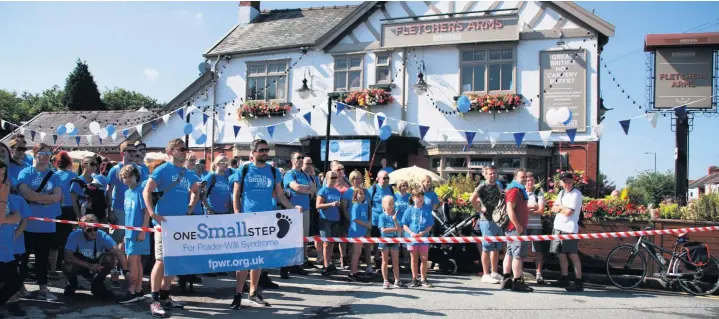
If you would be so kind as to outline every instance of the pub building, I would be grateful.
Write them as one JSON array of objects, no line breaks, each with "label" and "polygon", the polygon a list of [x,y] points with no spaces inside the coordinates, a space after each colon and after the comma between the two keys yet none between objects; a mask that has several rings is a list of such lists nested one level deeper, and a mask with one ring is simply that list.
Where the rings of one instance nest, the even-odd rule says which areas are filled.
[{"label": "pub building", "polygon": [[[374,155],[373,172],[377,170],[382,157],[401,168],[414,165],[432,170],[447,178],[458,174],[479,173],[482,167],[494,164],[508,180],[516,168],[526,168],[543,181],[559,168],[583,171],[591,182],[597,179],[599,166],[599,132],[595,129],[601,116],[599,92],[599,54],[614,32],[614,26],[572,2],[479,1],[433,2],[365,2],[359,5],[261,11],[259,1],[240,1],[237,22],[228,21],[228,32],[203,54],[206,62],[200,65],[201,76],[168,104],[168,110],[188,105],[191,115],[184,119],[175,116],[143,137],[149,148],[162,148],[188,121],[203,129],[210,138],[201,145],[190,135],[188,144],[196,151],[249,158],[249,144],[256,136],[268,140],[272,147],[271,157],[283,164],[294,150],[309,154],[317,167],[323,168],[325,135],[331,132],[330,159],[342,160],[347,170],[367,168]],[[384,142],[379,139],[379,121],[391,127],[393,135]],[[471,101],[468,113],[457,111],[464,95]],[[577,129],[573,144],[565,129]],[[201,111],[210,116],[205,125]],[[335,107],[337,100],[349,107]]]}]

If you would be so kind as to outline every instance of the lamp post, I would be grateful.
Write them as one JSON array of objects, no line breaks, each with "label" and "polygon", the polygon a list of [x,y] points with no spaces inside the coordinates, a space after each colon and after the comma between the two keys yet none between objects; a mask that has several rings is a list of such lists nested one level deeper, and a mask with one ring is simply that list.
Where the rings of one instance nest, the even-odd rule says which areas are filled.
[{"label": "lamp post", "polygon": [[657,173],[656,158],[656,152],[645,152],[645,155],[652,154],[654,155],[654,173]]}]

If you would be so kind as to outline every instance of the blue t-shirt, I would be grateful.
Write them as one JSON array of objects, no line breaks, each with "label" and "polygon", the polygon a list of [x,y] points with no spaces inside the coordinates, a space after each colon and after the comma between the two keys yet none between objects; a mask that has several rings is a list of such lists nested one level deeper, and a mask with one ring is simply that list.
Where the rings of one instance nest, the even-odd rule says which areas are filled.
[{"label": "blue t-shirt", "polygon": [[150,175],[148,166],[147,166],[144,163],[140,164],[135,164],[140,167],[141,179],[141,181],[146,181],[149,176]]},{"label": "blue t-shirt", "polygon": [[[21,196],[10,194],[8,198],[9,206],[11,212],[20,212],[22,218],[25,219],[31,216],[32,212],[29,205],[27,203]],[[23,254],[27,251],[25,249],[24,238],[24,232],[14,239],[14,254]],[[13,232],[17,230],[20,224],[20,222],[13,225]]]},{"label": "blue t-shirt", "polygon": [[241,206],[242,208],[241,212],[248,213],[271,211],[276,209],[274,205],[270,199],[274,197],[274,193],[275,185],[282,183],[282,177],[279,171],[275,171],[275,176],[273,181],[273,172],[274,168],[267,164],[262,167],[255,166],[254,163],[247,164],[247,177],[242,176],[243,167],[239,168],[235,171],[237,176],[234,182],[238,183],[242,182]]},{"label": "blue t-shirt", "polygon": [[24,165],[26,164],[24,163],[20,163],[20,165],[14,162],[15,161],[10,161],[12,162],[8,165],[8,176],[10,177],[11,181],[14,180],[16,184],[17,182],[20,171],[29,166]]},{"label": "blue t-shirt", "polygon": [[352,204],[350,212],[351,218],[350,226],[348,234],[348,237],[364,237],[367,233],[367,229],[365,226],[357,224],[354,220],[359,220],[365,222],[369,222],[368,209],[368,203],[355,203],[349,202]]},{"label": "blue t-shirt", "polygon": [[439,204],[439,200],[438,196],[435,192],[431,191],[429,191],[424,193],[424,209],[428,209],[431,212],[433,209],[434,205],[435,205]]},{"label": "blue t-shirt", "polygon": [[108,183],[108,178],[105,176],[101,174],[93,174],[92,176],[94,180],[96,180],[101,186],[102,184],[103,189],[107,189]]},{"label": "blue t-shirt", "polygon": [[[14,260],[14,237],[16,226],[15,224],[4,224],[0,224],[0,262],[10,262]],[[22,198],[11,194],[8,198],[8,203],[4,203],[0,208],[0,212],[8,216],[14,212],[20,212],[22,215],[22,208],[18,200],[25,202]]]},{"label": "blue t-shirt", "polygon": [[[378,217],[378,225],[377,225],[380,229],[381,230],[384,228],[394,228],[395,226],[394,220],[393,220],[392,216],[391,216],[387,214],[383,213]],[[397,232],[391,232],[385,233],[383,230],[381,233],[381,237],[389,237],[391,238],[395,237],[399,237],[399,233]]]},{"label": "blue t-shirt", "polygon": [[[71,184],[70,193],[78,195],[81,199],[87,197],[83,189],[80,185],[79,183],[75,182]],[[83,175],[80,175],[77,179],[81,180],[86,183],[91,183],[94,181],[92,180],[88,181]]]},{"label": "blue t-shirt", "polygon": [[379,216],[383,214],[382,203],[382,199],[386,196],[395,196],[389,184],[384,187],[380,187],[379,184],[375,184],[367,190],[367,195],[370,199],[372,203],[372,225],[377,226],[378,222]]},{"label": "blue t-shirt", "polygon": [[401,193],[396,193],[395,196],[395,211],[397,215],[397,220],[401,221],[404,214],[404,213],[409,206],[409,200],[411,196],[410,192],[405,194],[406,195],[401,195]]},{"label": "blue t-shirt", "polygon": [[[323,187],[318,191],[317,195],[324,198],[324,203],[329,203],[337,201],[340,201],[342,195],[339,190],[335,188]],[[339,207],[329,207],[331,208],[320,209],[320,218],[330,221],[340,221]]]},{"label": "blue t-shirt", "polygon": [[[144,219],[146,205],[142,196],[143,188],[138,185],[133,189],[127,189],[124,195],[124,207],[123,207],[125,214],[125,226],[129,226],[142,227]],[[125,230],[125,239],[134,239],[139,233],[139,231],[131,230]]]},{"label": "blue t-shirt", "polygon": [[33,166],[33,160],[34,160],[32,155],[28,154],[26,154],[24,159],[24,163],[26,167],[29,166]]},{"label": "blue t-shirt", "polygon": [[98,257],[103,253],[115,246],[116,244],[110,235],[99,229],[96,232],[96,240],[86,240],[83,229],[76,229],[67,237],[67,242],[65,246],[65,250],[69,250],[74,252],[78,252],[88,258],[94,259]]},{"label": "blue t-shirt", "polygon": [[[201,182],[201,178],[192,170],[188,170],[186,174],[188,177],[190,181],[190,185]],[[202,203],[198,197],[198,200],[196,204],[193,209],[193,215],[202,215],[204,214],[204,210],[202,204]]]},{"label": "blue t-shirt", "polygon": [[[419,208],[413,206],[406,209],[404,213],[403,219],[400,221],[403,226],[407,226],[414,233],[418,233],[425,230],[427,227],[435,225],[434,224],[433,214],[432,216],[431,210],[427,210],[425,207]],[[418,243],[410,243],[409,247]],[[430,235],[428,234],[422,237],[427,237]],[[407,238],[409,235],[407,232]]]},{"label": "blue t-shirt", "polygon": [[[124,194],[128,187],[119,177],[119,173],[124,166],[124,164],[120,163],[111,168],[110,172],[108,174],[108,185],[113,185],[112,202],[112,209],[122,209],[124,205]],[[143,173],[142,168],[133,163],[130,164],[134,166],[140,170],[140,182],[148,178]]]},{"label": "blue t-shirt", "polygon": [[[73,206],[71,194],[71,180],[79,176],[75,172],[69,171],[58,170],[53,174],[57,175],[60,181],[60,185],[62,189],[62,196],[61,207],[71,207]],[[77,183],[73,183],[74,186]]]},{"label": "blue t-shirt", "polygon": [[212,184],[212,178],[215,177],[215,183],[207,199],[208,204],[211,210],[217,213],[230,213],[232,209],[231,199],[232,189],[232,185],[226,175],[218,175],[214,173],[209,174],[202,180],[206,182],[205,190],[209,191]]},{"label": "blue t-shirt", "polygon": [[[188,169],[176,166],[169,162],[166,162],[155,169],[150,177],[157,185],[157,190],[164,192],[164,194],[157,203],[154,211],[161,216],[182,216],[186,214],[190,199],[191,177],[188,177]],[[166,189],[171,186],[171,189]]]},{"label": "blue t-shirt", "polygon": [[298,206],[302,206],[304,211],[309,211],[310,207],[310,194],[300,194],[295,191],[289,186],[292,182],[296,182],[301,185],[308,186],[311,180],[308,175],[301,171],[293,169],[285,173],[283,181],[284,189],[290,196],[289,198],[291,203]]},{"label": "blue t-shirt", "polygon": [[388,173],[388,174],[394,172],[394,168],[389,166],[381,169],[380,170],[380,171],[384,171]]},{"label": "blue t-shirt", "polygon": [[[18,185],[25,184],[32,192],[36,191],[44,178],[51,170],[47,168],[44,172],[39,172],[33,167],[27,167],[20,172],[18,179]],[[61,207],[59,201],[58,203],[48,204],[29,203],[33,217],[54,218],[61,215]],[[27,232],[38,233],[54,233],[56,229],[56,224],[51,222],[36,221],[28,220],[26,230]],[[55,187],[61,187],[60,180],[54,172],[40,193],[45,195],[52,194]]]}]

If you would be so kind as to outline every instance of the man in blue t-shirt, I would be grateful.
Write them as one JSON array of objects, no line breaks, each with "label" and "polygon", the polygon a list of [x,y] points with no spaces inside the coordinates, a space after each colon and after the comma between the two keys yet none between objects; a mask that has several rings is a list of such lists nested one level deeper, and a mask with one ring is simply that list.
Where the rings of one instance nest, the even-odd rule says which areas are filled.
[{"label": "man in blue t-shirt", "polygon": [[[302,212],[304,207],[298,205],[296,206],[288,200],[281,187],[282,180],[279,171],[267,164],[270,149],[266,141],[261,139],[256,139],[251,144],[253,161],[237,169],[236,177],[233,181],[233,207],[235,213],[250,213],[272,211],[276,208],[269,199],[275,197],[278,203],[287,209],[295,208]],[[257,291],[261,273],[261,269],[252,269],[250,273],[249,301],[252,305],[265,307],[270,306]],[[240,308],[242,297],[242,288],[247,278],[248,271],[236,271],[237,289],[231,306],[234,310]]]},{"label": "man in blue t-shirt", "polygon": [[[165,150],[169,158],[168,162],[154,169],[147,181],[143,193],[143,197],[147,211],[156,224],[160,224],[165,221],[164,216],[182,216],[191,214],[198,200],[198,185],[191,182],[187,169],[183,166],[189,150],[181,138],[170,140]],[[172,276],[164,276],[163,249],[162,237],[159,233],[154,236],[156,261],[152,271],[151,280],[152,303],[150,308],[152,316],[159,317],[165,316],[165,309],[184,308],[184,306],[172,300],[169,295]],[[162,195],[155,205],[153,202],[153,194],[157,189]]]},{"label": "man in blue t-shirt", "polygon": [[[378,226],[379,217],[383,214],[382,203],[382,199],[386,196],[390,196],[394,197],[394,191],[389,182],[389,177],[387,171],[379,171],[377,178],[377,183],[373,185],[368,189],[367,194],[368,202],[370,206],[371,214],[371,220],[373,227],[371,233],[371,237],[381,237],[381,233]],[[375,250],[375,256],[375,268],[379,269],[381,264],[381,258],[379,250]]]},{"label": "man in blue t-shirt", "polygon": [[[283,181],[285,192],[288,196],[292,204],[302,206],[304,212],[303,217],[303,236],[309,236],[310,226],[310,197],[317,192],[318,188],[313,179],[303,171],[305,168],[312,165],[312,158],[303,156],[300,152],[294,152],[291,156],[292,169],[285,173]],[[290,270],[297,274],[304,274],[308,273],[298,266],[290,268],[284,268],[281,272],[281,277],[285,280],[288,276],[284,270]],[[305,258],[307,258],[307,246],[305,246]]]},{"label": "man in blue t-shirt", "polygon": [[[107,203],[111,203],[108,216],[108,220],[112,223],[118,225],[125,225],[124,199],[125,193],[128,188],[122,181],[119,176],[121,169],[126,165],[136,165],[135,160],[137,152],[134,145],[125,140],[120,146],[120,150],[122,157],[122,162],[112,167],[108,174],[108,182],[106,194],[107,198]],[[125,231],[117,229],[110,232],[114,241],[119,244],[121,250],[124,250],[124,239]],[[141,181],[148,177],[141,172]]]},{"label": "man in blue t-shirt", "polygon": [[394,167],[390,166],[388,166],[388,162],[386,158],[382,158],[380,162],[382,167],[380,170],[380,171],[384,171],[388,173],[389,174],[395,171]]},{"label": "man in blue t-shirt", "polygon": [[149,169],[147,165],[145,165],[144,160],[146,156],[147,152],[147,148],[145,143],[141,141],[138,141],[134,143],[136,151],[135,162],[140,168],[141,176],[141,180],[144,181],[149,177]]},{"label": "man in blue t-shirt", "polygon": [[[124,254],[116,245],[115,241],[104,231],[92,226],[81,226],[81,228],[73,231],[67,239],[64,251],[63,273],[69,282],[64,291],[64,296],[73,296],[78,287],[77,275],[80,275],[87,279],[92,281],[91,291],[93,295],[101,297],[113,297],[113,293],[105,287],[104,280],[118,261],[127,279],[130,277],[126,258]],[[97,217],[91,214],[81,217],[81,222],[92,223],[98,223]]]}]

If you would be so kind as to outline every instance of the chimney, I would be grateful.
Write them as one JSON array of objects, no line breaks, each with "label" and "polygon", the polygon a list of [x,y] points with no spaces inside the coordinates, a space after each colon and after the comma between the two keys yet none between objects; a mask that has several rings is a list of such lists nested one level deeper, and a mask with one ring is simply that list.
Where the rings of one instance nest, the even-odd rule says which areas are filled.
[{"label": "chimney", "polygon": [[260,1],[240,1],[238,13],[238,24],[249,24],[259,15],[260,11]]},{"label": "chimney", "polygon": [[719,167],[715,166],[709,166],[707,175],[710,175],[714,173],[719,173]]}]

